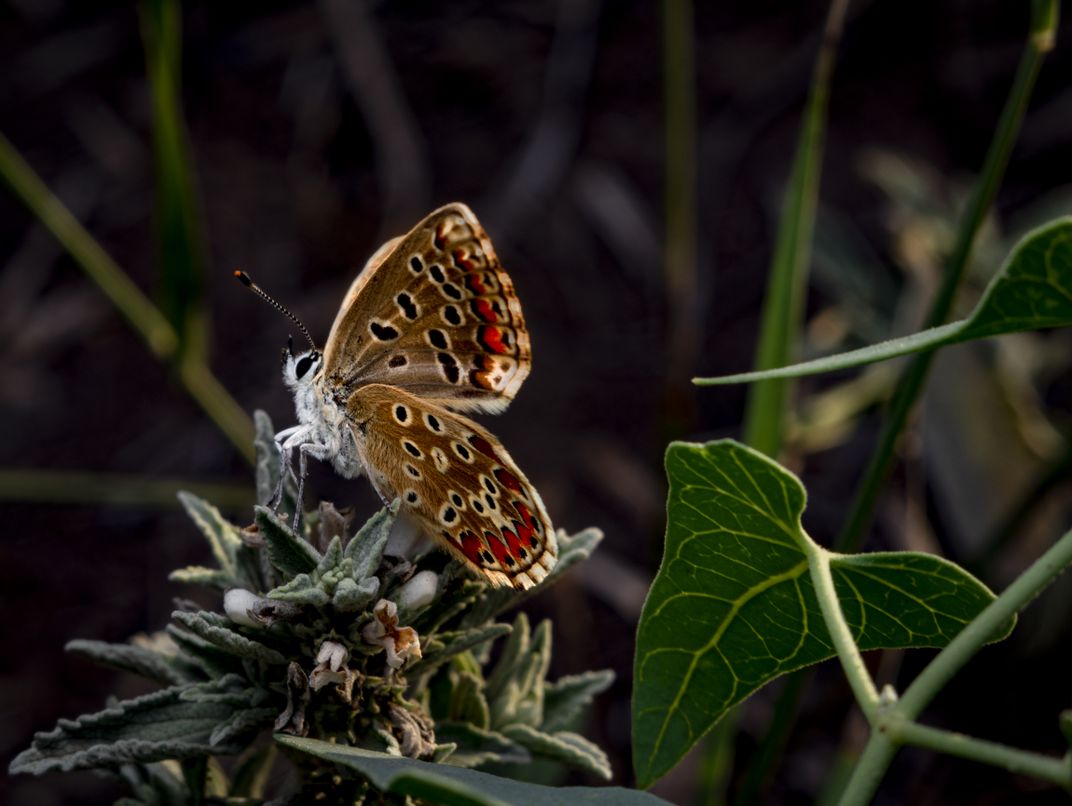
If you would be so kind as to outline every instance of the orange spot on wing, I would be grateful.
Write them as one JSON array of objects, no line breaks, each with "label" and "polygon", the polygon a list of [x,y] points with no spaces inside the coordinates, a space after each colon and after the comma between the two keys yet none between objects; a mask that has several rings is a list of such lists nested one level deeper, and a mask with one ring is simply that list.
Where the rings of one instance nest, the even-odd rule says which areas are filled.
[{"label": "orange spot on wing", "polygon": [[491,444],[485,439],[473,433],[468,439],[469,443],[478,451],[488,457],[498,462],[499,460]]},{"label": "orange spot on wing", "polygon": [[522,533],[523,531],[531,534],[531,531],[522,526],[515,521],[511,522],[518,531],[517,534],[508,529],[503,529],[503,534],[510,554],[517,559],[521,560],[521,555],[522,541],[528,540],[528,535]]},{"label": "orange spot on wing", "polygon": [[485,322],[496,322],[498,317],[492,305],[486,299],[480,298],[472,299],[471,306],[473,313]]},{"label": "orange spot on wing", "polygon": [[502,332],[499,328],[491,325],[485,325],[480,329],[479,342],[489,350],[498,354],[503,354],[508,352],[508,347],[503,343]]},{"label": "orange spot on wing", "polygon": [[[484,535],[490,547],[491,551],[499,565],[503,567],[507,567],[506,558],[509,553],[507,546],[500,538],[489,532]],[[508,535],[516,541],[518,539],[507,529],[503,529],[503,537]]]},{"label": "orange spot on wing", "polygon": [[480,553],[483,548],[481,541],[472,531],[466,531],[461,536],[461,549],[464,555],[475,565],[480,566],[481,562]]},{"label": "orange spot on wing", "polygon": [[484,283],[482,275],[476,273],[472,273],[465,276],[464,282],[469,290],[478,295],[488,294],[488,290]]},{"label": "orange spot on wing", "polygon": [[495,478],[505,487],[516,492],[521,492],[521,484],[517,477],[504,468],[497,468],[494,472]]}]

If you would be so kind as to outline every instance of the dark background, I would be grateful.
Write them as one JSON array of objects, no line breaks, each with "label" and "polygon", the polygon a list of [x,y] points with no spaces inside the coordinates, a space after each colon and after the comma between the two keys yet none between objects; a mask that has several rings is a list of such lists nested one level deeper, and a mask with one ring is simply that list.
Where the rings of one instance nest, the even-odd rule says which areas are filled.
[{"label": "dark background", "polygon": [[[242,406],[268,410],[279,428],[292,423],[293,409],[278,375],[278,355],[292,326],[231,279],[241,265],[324,338],[343,293],[368,254],[440,203],[463,199],[480,215],[519,291],[534,346],[534,372],[505,416],[484,419],[540,490],[557,527],[599,526],[607,538],[593,559],[528,609],[556,619],[554,676],[611,666],[619,680],[599,701],[586,732],[609,750],[619,784],[630,784],[629,707],[634,624],[661,553],[665,491],[661,461],[667,440],[739,436],[744,388],[693,390],[684,379],[749,367],[776,220],[825,11],[823,3],[696,4],[696,56],[698,289],[686,299],[668,297],[664,269],[664,135],[660,5],[652,2],[519,2],[187,4],[183,14],[183,96],[208,248],[204,286],[213,368]],[[1025,40],[1027,3],[864,3],[852,6],[833,82],[806,352],[873,341],[916,327],[970,180],[981,164]],[[4,469],[74,470],[250,486],[250,469],[90,282],[10,194],[0,192],[0,415]],[[5,491],[0,546],[0,759],[6,765],[38,729],[143,690],[139,682],[63,655],[63,643],[75,637],[117,641],[165,625],[175,597],[192,593],[165,580],[170,569],[207,560],[207,547],[175,507],[18,501]],[[159,289],[148,88],[136,6],[18,0],[0,8],[0,129],[144,291]],[[967,562],[1018,496],[1065,449],[1072,401],[1068,333],[950,351],[882,505],[866,548],[923,548]],[[1061,752],[1055,714],[1069,705],[1069,579],[1028,610],[1012,640],[983,652],[928,712],[935,723],[1040,751]],[[1072,208],[1071,31],[1066,24],[1041,76],[995,212],[976,255],[966,306],[1025,227]],[[838,669],[827,663],[813,686],[766,801],[806,803],[818,798],[843,752],[859,748],[861,731]],[[843,432],[799,431],[792,463],[810,489],[806,527],[824,544],[835,534],[880,422],[875,397],[865,394]],[[906,750],[884,783],[879,802],[1066,802],[1063,796],[1005,772]],[[1009,550],[979,572],[998,589],[1069,524],[1067,475],[1046,495]],[[104,779],[84,775],[3,781],[12,803],[103,802],[117,793]],[[736,749],[742,763],[763,736],[776,691],[771,687],[745,707]],[[655,790],[677,803],[706,802],[694,756]],[[373,508],[365,483],[345,483],[318,467],[310,485],[322,497]],[[905,685],[929,653],[872,657],[882,682]],[[696,339],[671,348],[669,335],[690,310],[699,313]],[[830,389],[852,375],[803,383],[802,392]]]}]

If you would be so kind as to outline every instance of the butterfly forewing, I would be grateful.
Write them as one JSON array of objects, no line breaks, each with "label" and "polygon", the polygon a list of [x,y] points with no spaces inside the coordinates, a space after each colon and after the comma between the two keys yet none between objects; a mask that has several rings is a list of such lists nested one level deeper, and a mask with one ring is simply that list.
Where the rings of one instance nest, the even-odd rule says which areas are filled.
[{"label": "butterfly forewing", "polygon": [[439,543],[495,585],[526,589],[540,582],[553,566],[558,552],[555,535],[539,495],[495,437],[469,419],[391,385],[374,384],[360,387],[349,398],[347,410],[360,456],[378,493],[387,500],[396,498]]},{"label": "butterfly forewing", "polygon": [[381,383],[395,386],[431,402],[459,411],[502,411],[513,398],[531,367],[530,341],[514,286],[499,262],[488,236],[467,206],[456,202],[434,211],[406,235],[388,242],[376,253],[350,289],[333,326],[325,352],[325,375],[330,388],[341,390],[343,398],[363,384]]}]

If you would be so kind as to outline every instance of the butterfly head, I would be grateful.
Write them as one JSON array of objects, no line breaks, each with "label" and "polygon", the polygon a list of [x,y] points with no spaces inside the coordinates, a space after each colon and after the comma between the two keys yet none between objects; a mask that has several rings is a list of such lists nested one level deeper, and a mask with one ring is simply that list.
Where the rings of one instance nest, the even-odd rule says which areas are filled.
[{"label": "butterfly head", "polygon": [[323,357],[319,350],[313,349],[297,353],[293,349],[293,342],[291,338],[283,352],[282,370],[284,381],[288,388],[295,392],[311,386],[323,363]]}]

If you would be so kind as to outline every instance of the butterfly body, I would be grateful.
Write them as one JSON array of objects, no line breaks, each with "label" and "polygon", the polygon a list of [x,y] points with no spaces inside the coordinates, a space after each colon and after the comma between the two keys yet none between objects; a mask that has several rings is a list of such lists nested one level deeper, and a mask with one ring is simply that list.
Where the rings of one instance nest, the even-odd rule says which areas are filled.
[{"label": "butterfly body", "polygon": [[367,476],[383,501],[400,500],[400,506],[445,548],[494,585],[527,588],[538,583],[555,564],[558,544],[541,498],[495,437],[461,413],[504,411],[531,369],[530,344],[517,296],[484,231],[466,205],[454,203],[431,213],[407,235],[389,241],[374,254],[346,294],[324,349],[284,353],[283,378],[294,395],[298,424],[275,435],[286,469],[295,450],[299,456],[299,482],[305,478],[308,457],[330,462],[342,477]]}]

